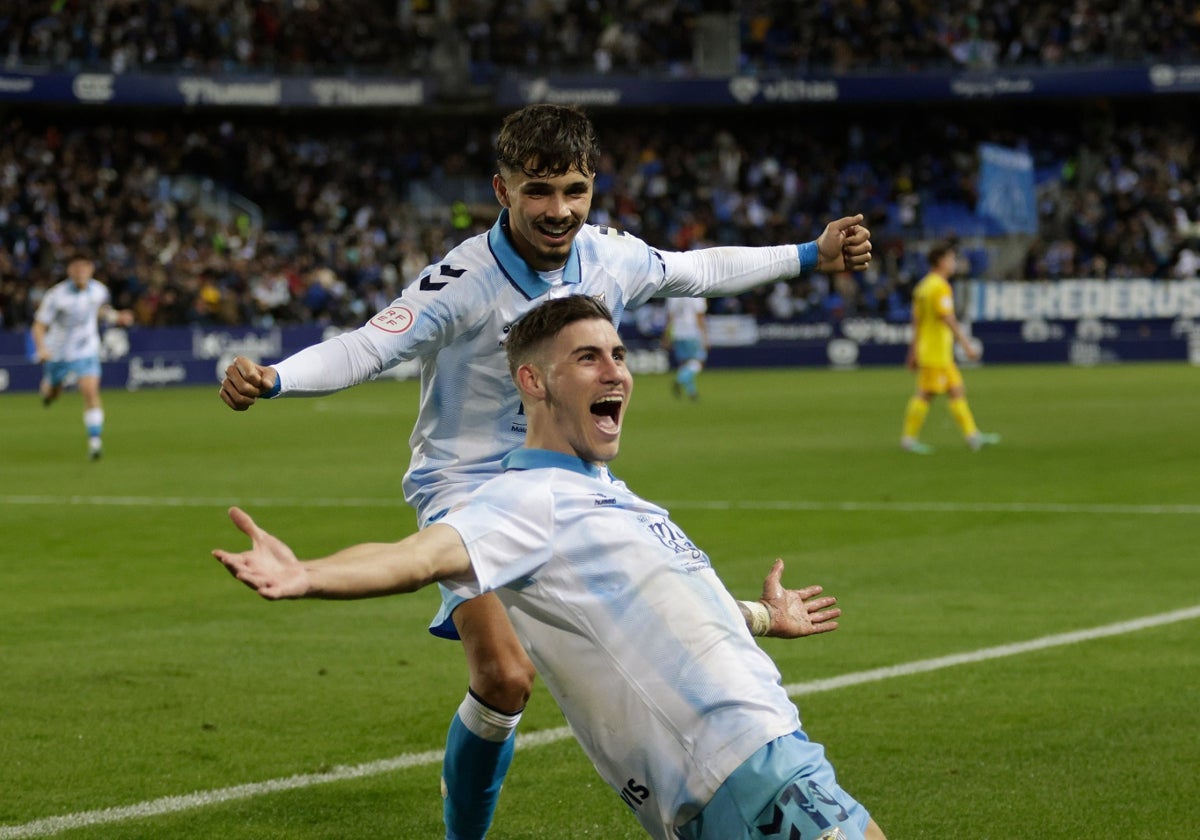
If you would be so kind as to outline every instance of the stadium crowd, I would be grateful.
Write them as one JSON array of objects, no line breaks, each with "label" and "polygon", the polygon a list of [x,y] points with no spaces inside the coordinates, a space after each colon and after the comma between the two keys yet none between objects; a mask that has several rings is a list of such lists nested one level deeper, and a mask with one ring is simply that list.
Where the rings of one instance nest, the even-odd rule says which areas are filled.
[{"label": "stadium crowd", "polygon": [[687,75],[697,72],[693,59],[693,35],[702,14],[731,15],[741,43],[740,68],[743,72],[780,71],[847,72],[880,68],[912,70],[947,66],[984,67],[1195,58],[1200,40],[1200,10],[1185,0],[964,1],[936,0],[869,3],[853,0],[801,3],[794,0],[682,0],[664,3],[647,0],[474,0],[397,2],[390,0],[190,0],[182,3],[163,0],[26,0],[0,16],[0,42],[6,66],[44,66],[124,72],[134,70],[421,73],[427,69],[433,51],[447,40],[464,49],[476,75],[485,78],[499,70],[530,68],[560,72],[651,71]]},{"label": "stadium crowd", "polygon": [[[41,292],[60,277],[68,252],[91,250],[118,306],[133,308],[141,325],[298,322],[359,323],[386,303],[425,266],[467,236],[490,227],[497,209],[490,192],[492,115],[417,123],[398,119],[326,128],[259,117],[234,120],[171,116],[140,126],[109,118],[32,111],[0,122],[0,311],[9,329],[28,323]],[[922,269],[911,243],[955,232],[929,229],[921,220],[924,203],[975,205],[975,148],[982,139],[1028,147],[1045,179],[1039,190],[1041,233],[1029,243],[1021,278],[1196,276],[1200,239],[1200,156],[1187,119],[1120,116],[1103,108],[1054,120],[1030,119],[1023,131],[987,129],[988,115],[929,115],[925,121],[890,119],[845,125],[836,110],[799,132],[786,114],[728,121],[717,114],[696,114],[683,134],[661,121],[595,117],[604,145],[592,220],[626,229],[661,247],[680,250],[719,244],[764,244],[812,239],[830,217],[862,211],[874,233],[878,257],[871,270],[857,277],[811,277],[787,287],[714,304],[714,310],[764,312],[786,319],[818,319],[861,313],[902,317],[906,288]],[[262,218],[180,186],[197,183],[243,195],[258,205]],[[439,189],[446,201],[424,206],[412,196]],[[474,192],[446,195],[452,185],[473,186]]]},{"label": "stadium crowd", "polygon": [[[497,210],[489,189],[496,113],[453,113],[415,120],[404,113],[352,112],[329,125],[295,114],[74,112],[24,107],[0,114],[0,323],[11,329],[27,325],[44,289],[59,279],[69,252],[92,251],[118,306],[134,309],[141,325],[298,322],[359,323],[461,239],[490,227]],[[1194,277],[1200,269],[1200,159],[1192,132],[1200,107],[1176,97],[1169,107],[1114,101],[938,108],[874,107],[868,118],[832,107],[808,109],[802,127],[788,112],[657,114],[593,114],[604,148],[592,220],[624,228],[663,248],[806,241],[841,213],[866,212],[879,258],[863,276],[814,277],[712,306],[788,319],[819,319],[864,313],[903,319],[910,285],[925,269],[914,243],[957,233],[953,221],[932,222],[932,209],[950,207],[968,219],[976,201],[976,148],[986,140],[1029,150],[1037,166],[1040,228],[1009,277]],[[199,0],[195,2],[36,0],[0,13],[0,45],[6,66],[315,71],[378,67],[399,73],[447,30],[468,37],[477,65],[583,68],[612,27],[637,36],[612,64],[690,73],[690,26],[700,13],[723,11],[723,3],[549,0],[408,4],[353,0],[342,4],[270,0]],[[941,64],[1113,61],[1195,55],[1199,12],[1182,2],[964,3],[761,2],[741,5],[743,61],[754,67],[920,68]],[[439,29],[436,14],[445,7],[454,15],[450,30]],[[671,119],[686,119],[688,131],[673,130]]]}]

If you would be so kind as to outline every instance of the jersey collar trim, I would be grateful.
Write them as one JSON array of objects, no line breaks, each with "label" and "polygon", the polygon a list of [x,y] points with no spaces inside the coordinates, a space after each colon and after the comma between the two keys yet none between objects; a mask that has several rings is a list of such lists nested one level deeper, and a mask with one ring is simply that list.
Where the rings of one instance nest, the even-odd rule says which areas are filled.
[{"label": "jersey collar trim", "polygon": [[520,448],[509,453],[501,462],[504,470],[522,470],[548,468],[558,468],[578,473],[593,478],[601,478],[601,468],[576,456],[554,451],[528,448]]},{"label": "jersey collar trim", "polygon": [[[546,294],[553,285],[542,279],[523,259],[516,251],[506,231],[508,227],[509,211],[504,208],[488,234],[489,248],[505,276],[527,299],[532,300]],[[577,284],[581,282],[580,262],[576,245],[573,241],[563,275],[563,282],[569,284]]]}]

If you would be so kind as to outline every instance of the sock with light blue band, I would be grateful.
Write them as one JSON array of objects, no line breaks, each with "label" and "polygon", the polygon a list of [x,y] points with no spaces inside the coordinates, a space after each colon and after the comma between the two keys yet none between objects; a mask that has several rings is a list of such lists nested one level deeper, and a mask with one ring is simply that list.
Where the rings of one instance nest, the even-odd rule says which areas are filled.
[{"label": "sock with light blue band", "polygon": [[512,759],[515,742],[515,730],[522,713],[506,714],[484,704],[473,692],[469,692],[452,721],[448,735],[443,767],[444,820],[447,840],[482,840],[491,824],[502,784]]},{"label": "sock with light blue band", "polygon": [[819,259],[819,252],[816,240],[797,245],[799,255],[801,271],[806,272],[814,270],[817,266]]}]

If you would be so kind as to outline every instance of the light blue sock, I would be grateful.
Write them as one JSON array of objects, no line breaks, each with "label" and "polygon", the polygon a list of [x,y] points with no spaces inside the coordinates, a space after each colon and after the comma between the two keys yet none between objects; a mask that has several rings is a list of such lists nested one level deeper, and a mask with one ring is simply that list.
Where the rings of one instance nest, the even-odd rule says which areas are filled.
[{"label": "light blue sock", "polygon": [[689,396],[696,396],[697,392],[697,387],[696,383],[698,371],[692,362],[688,362],[680,369],[679,376],[681,384]]},{"label": "light blue sock", "polygon": [[470,691],[450,724],[443,766],[444,821],[446,828],[446,840],[483,840],[492,822],[502,784],[512,759],[515,743],[515,729],[522,713],[506,714],[489,707]]},{"label": "light blue sock", "polygon": [[99,438],[102,434],[104,422],[104,412],[102,408],[91,408],[84,411],[84,424],[90,438]]}]

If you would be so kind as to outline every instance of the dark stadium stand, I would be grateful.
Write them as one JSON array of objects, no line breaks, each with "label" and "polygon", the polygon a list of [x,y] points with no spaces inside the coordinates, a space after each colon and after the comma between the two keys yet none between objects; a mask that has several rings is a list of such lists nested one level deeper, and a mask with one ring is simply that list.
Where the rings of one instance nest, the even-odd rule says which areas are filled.
[{"label": "dark stadium stand", "polygon": [[[698,76],[722,51],[700,47],[724,34],[733,37],[735,73],[845,73],[842,98],[741,108],[682,105],[625,109],[588,104],[606,149],[592,219],[621,226],[665,248],[809,240],[834,215],[866,212],[880,259],[861,278],[817,278],[714,305],[714,311],[782,312],[800,320],[868,314],[903,320],[908,286],[923,270],[922,247],[936,237],[958,236],[975,274],[1014,278],[1195,276],[1200,248],[1200,161],[1191,130],[1198,116],[1194,96],[1088,96],[1088,78],[1117,86],[1123,62],[1163,62],[1179,79],[1197,58],[1200,13],[1182,2],[1092,3],[993,4],[972,13],[953,2],[882,4],[762,2],[740,18],[723,3],[547,2],[462,4],[453,21],[438,20],[435,5],[367,1],[330,5],[241,0],[190,3],[38,0],[0,16],[0,316],[9,330],[26,326],[43,289],[58,279],[69,250],[93,250],[119,304],[134,307],[141,325],[315,323],[358,324],[453,243],[492,224],[490,133],[509,105],[498,92],[521,70],[552,75],[543,93],[576,71],[593,75],[633,69],[651,88]],[[415,107],[341,107],[334,120],[315,108],[139,106],[122,98],[121,83],[200,72],[208,84],[332,73],[343,79],[419,76],[446,58],[465,62],[477,99],[441,98],[436,87]],[[983,142],[1028,151],[1036,170],[1038,233],[999,238],[995,221],[978,215],[978,146]],[[962,70],[1082,68],[1095,76],[1067,75],[1073,95],[977,100],[974,87],[959,100],[911,103],[898,99],[910,73],[941,73],[952,81],[1018,77],[944,75]],[[59,77],[103,102],[84,107],[12,97]],[[875,100],[850,101],[865,83],[882,89]]]}]

